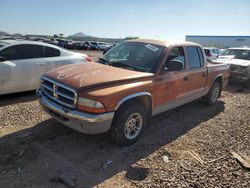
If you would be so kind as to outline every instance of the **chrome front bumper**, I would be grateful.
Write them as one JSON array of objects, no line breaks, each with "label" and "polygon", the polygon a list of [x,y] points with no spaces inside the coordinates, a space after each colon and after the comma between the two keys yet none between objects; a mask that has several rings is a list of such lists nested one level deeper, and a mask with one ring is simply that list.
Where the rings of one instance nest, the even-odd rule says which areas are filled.
[{"label": "chrome front bumper", "polygon": [[37,91],[37,95],[39,98],[40,103],[46,112],[52,117],[58,121],[62,123],[68,127],[78,131],[81,132],[89,134],[97,134],[106,132],[111,128],[111,124],[114,116],[114,112],[110,112],[101,114],[92,114],[79,111],[75,109],[72,109],[64,107],[56,103],[49,99],[38,89]]},{"label": "chrome front bumper", "polygon": [[230,81],[243,82],[247,82],[250,78],[250,73],[246,73],[236,72],[231,72],[230,75],[230,79],[229,77]]}]

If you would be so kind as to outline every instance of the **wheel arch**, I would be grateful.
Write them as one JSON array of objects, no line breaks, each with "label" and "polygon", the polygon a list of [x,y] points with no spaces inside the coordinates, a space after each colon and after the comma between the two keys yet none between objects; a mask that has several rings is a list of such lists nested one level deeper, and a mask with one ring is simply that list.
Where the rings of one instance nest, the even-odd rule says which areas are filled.
[{"label": "wheel arch", "polygon": [[142,105],[145,110],[147,113],[147,114],[151,116],[152,114],[152,97],[150,93],[148,92],[139,92],[137,93],[136,93],[128,95],[120,100],[117,104],[115,110],[116,111],[122,106],[127,103],[130,102],[136,101],[137,102]]},{"label": "wheel arch", "polygon": [[220,91],[219,98],[221,95],[223,84],[223,76],[224,75],[220,74],[216,76],[215,76],[213,80],[213,82],[210,89],[211,89],[214,84],[214,83],[218,82],[220,85]]}]

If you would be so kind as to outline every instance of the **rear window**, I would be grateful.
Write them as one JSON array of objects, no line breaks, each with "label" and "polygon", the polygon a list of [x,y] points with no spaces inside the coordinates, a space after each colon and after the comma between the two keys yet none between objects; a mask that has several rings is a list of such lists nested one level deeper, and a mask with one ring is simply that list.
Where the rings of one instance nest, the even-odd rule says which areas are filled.
[{"label": "rear window", "polygon": [[197,68],[202,67],[203,63],[201,58],[200,55],[201,57],[201,52],[199,51],[199,47],[193,46],[188,46],[187,49],[188,58],[189,64],[189,68]]},{"label": "rear window", "polygon": [[49,47],[45,47],[45,57],[56,57],[60,56],[60,51],[56,49]]}]

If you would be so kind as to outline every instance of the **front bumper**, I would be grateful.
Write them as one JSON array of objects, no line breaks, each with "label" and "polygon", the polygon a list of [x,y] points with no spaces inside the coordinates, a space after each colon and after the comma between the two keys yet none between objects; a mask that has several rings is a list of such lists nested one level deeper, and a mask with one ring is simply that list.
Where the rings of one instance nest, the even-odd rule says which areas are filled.
[{"label": "front bumper", "polygon": [[230,75],[229,80],[235,82],[245,82],[249,81],[250,77],[250,73],[233,72],[231,72]]},{"label": "front bumper", "polygon": [[49,99],[38,89],[37,91],[37,95],[39,98],[40,103],[46,112],[52,117],[66,126],[73,129],[78,131],[81,132],[89,134],[97,134],[106,132],[111,128],[111,124],[114,116],[114,112],[110,112],[101,114],[92,114],[79,111],[75,109],[72,109],[66,108],[56,103]]}]

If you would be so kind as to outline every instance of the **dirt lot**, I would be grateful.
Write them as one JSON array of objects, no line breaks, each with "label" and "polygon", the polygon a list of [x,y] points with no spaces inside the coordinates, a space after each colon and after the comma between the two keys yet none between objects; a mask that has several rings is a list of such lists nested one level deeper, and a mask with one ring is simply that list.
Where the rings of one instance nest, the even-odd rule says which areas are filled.
[{"label": "dirt lot", "polygon": [[[33,92],[2,96],[0,102],[0,187],[6,188],[13,187],[66,187],[58,178],[59,174],[63,174],[74,182],[76,187],[89,187],[93,186],[104,187],[150,187],[154,186],[183,187],[250,187],[250,172],[242,167],[231,155],[230,151],[242,152],[250,156],[250,90],[236,92],[234,87],[227,87],[223,94],[221,99],[216,105],[209,107],[204,106],[200,100],[196,101],[169,112],[154,117],[137,144],[127,147],[120,147],[115,145],[108,140],[105,134],[92,136],[81,134],[65,127],[47,116],[41,108]],[[200,163],[191,156],[188,151],[195,151],[205,163]],[[163,161],[164,155],[167,160]]]},{"label": "dirt lot", "polygon": [[[115,145],[107,139],[106,135],[85,135],[72,130],[51,119],[40,107],[34,92],[29,92],[0,96],[0,188],[23,187],[60,188],[67,187],[61,179],[66,181],[74,187],[190,187],[250,187],[250,171],[242,167],[232,156],[231,151],[240,152],[250,156],[250,90],[238,90],[233,85],[223,91],[222,98],[214,106],[208,107],[204,105],[201,100],[196,101],[169,112],[161,114],[153,118],[140,140],[135,144],[128,147],[122,147]],[[198,159],[191,155],[190,152],[198,155]]]}]

